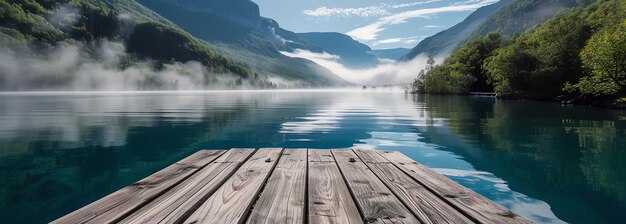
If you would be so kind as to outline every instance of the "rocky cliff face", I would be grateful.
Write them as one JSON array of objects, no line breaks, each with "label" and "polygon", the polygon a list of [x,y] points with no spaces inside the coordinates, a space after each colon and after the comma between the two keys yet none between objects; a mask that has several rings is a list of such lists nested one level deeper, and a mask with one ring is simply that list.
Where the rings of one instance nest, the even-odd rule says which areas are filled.
[{"label": "rocky cliff face", "polygon": [[[290,51],[294,49],[304,49],[316,52],[321,52],[320,48],[315,46],[300,38],[299,36],[292,32],[281,28],[277,22],[268,18],[261,17],[258,5],[249,0],[139,0],[144,4],[167,15],[167,10],[177,10],[176,14],[176,18],[169,18],[180,25],[187,29],[184,24],[193,24],[189,20],[194,18],[198,19],[213,20],[211,21],[195,21],[199,27],[212,28],[213,35],[208,34],[206,35],[198,34],[208,40],[218,40],[224,42],[237,41],[250,38],[250,35],[258,37],[254,41],[248,40],[239,42],[245,44],[250,44],[259,41],[259,38],[270,43],[274,47],[266,46],[281,51]],[[180,14],[185,11],[192,13],[186,16],[185,21],[181,21]],[[255,44],[251,47],[259,47],[260,44]],[[229,35],[230,32],[235,35]],[[214,24],[217,26],[210,26]]]}]

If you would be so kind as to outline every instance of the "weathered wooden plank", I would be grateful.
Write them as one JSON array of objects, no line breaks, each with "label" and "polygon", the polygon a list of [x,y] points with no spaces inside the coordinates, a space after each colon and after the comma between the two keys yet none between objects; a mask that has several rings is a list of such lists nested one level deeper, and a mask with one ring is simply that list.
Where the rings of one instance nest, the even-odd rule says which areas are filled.
[{"label": "weathered wooden plank", "polygon": [[308,161],[311,162],[333,162],[335,161],[331,153],[331,150],[327,149],[309,149],[308,152]]},{"label": "weathered wooden plank", "polygon": [[121,223],[175,223],[180,222],[190,215],[196,209],[232,175],[236,170],[254,151],[254,149],[231,149],[219,158],[208,165],[161,196],[141,208],[122,221]]},{"label": "weathered wooden plank", "polygon": [[360,157],[362,161],[368,164],[375,163],[392,163],[380,154],[380,150],[364,150],[354,149],[353,151]]},{"label": "weathered wooden plank", "polygon": [[235,174],[229,179],[210,197],[184,222],[187,223],[218,223],[222,224],[235,223],[240,223],[251,207],[256,197],[277,161],[282,151],[282,148],[265,148],[259,150],[237,170]]},{"label": "weathered wooden plank", "polygon": [[129,214],[133,211],[156,198],[179,183],[198,170],[217,158],[225,152],[225,150],[202,150],[174,164],[169,166],[158,172],[131,185],[117,191],[76,211],[71,213],[52,222],[53,223],[108,223],[115,222]]},{"label": "weathered wooden plank", "polygon": [[375,174],[371,172],[365,164],[350,150],[331,150],[343,175],[362,213],[366,223],[421,223],[392,193],[378,178]]},{"label": "weathered wooden plank", "polygon": [[232,148],[226,153],[215,160],[211,163],[231,163],[244,162],[248,159],[250,155],[254,153],[255,148]]},{"label": "weathered wooden plank", "polygon": [[473,219],[481,223],[531,223],[531,222],[479,194],[464,187],[448,178],[433,171],[398,152],[380,151],[379,154],[387,159],[407,174],[444,200],[455,206]]},{"label": "weathered wooden plank", "polygon": [[[309,155],[308,196],[308,223],[313,224],[359,224],[363,223],[362,218],[330,151],[331,150],[317,150],[309,149]],[[311,155],[326,155],[327,152],[330,157],[318,158],[320,157],[311,157]]]},{"label": "weathered wooden plank", "polygon": [[386,160],[375,151],[371,150],[354,150],[357,155],[362,158],[365,163],[372,171],[409,209],[415,215],[424,223],[475,223],[459,212],[453,207],[442,200],[427,189]]},{"label": "weathered wooden plank", "polygon": [[306,189],[307,161],[307,149],[285,149],[282,155],[272,173],[259,199],[256,203],[247,222],[256,224],[267,223],[301,224],[304,222]]}]

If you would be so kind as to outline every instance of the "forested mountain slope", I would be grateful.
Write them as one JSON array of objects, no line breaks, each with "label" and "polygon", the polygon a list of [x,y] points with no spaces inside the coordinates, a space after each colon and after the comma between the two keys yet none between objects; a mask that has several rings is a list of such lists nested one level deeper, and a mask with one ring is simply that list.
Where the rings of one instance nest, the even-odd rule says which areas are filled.
[{"label": "forested mountain slope", "polygon": [[485,35],[491,32],[497,32],[503,35],[508,35],[508,36],[523,32],[535,25],[540,24],[553,17],[559,10],[587,5],[595,1],[593,0],[515,0],[496,11],[490,16],[478,27],[474,33],[474,35]]},{"label": "forested mountain slope", "polygon": [[532,27],[544,22],[553,16],[560,10],[575,7],[589,5],[594,0],[502,0],[491,5],[485,6],[478,9],[460,23],[448,29],[423,40],[402,59],[409,60],[420,54],[434,55],[441,54],[448,54],[459,44],[464,42],[473,37],[485,35],[491,32],[499,32],[501,35],[508,36],[523,32]]},{"label": "forested mountain slope", "polygon": [[220,55],[210,48],[206,43],[195,38],[162,17],[134,1],[92,0],[0,0],[0,48],[4,51],[0,65],[0,90],[58,90],[129,90],[152,89],[177,89],[234,88],[244,83],[260,86],[271,86],[271,84],[260,80],[253,80],[254,72]]},{"label": "forested mountain slope", "polygon": [[490,5],[484,6],[478,9],[461,22],[446,30],[440,32],[423,40],[407,54],[401,58],[403,60],[410,60],[421,54],[431,55],[446,54],[450,52],[460,43],[466,40],[494,13],[510,2],[516,0],[501,0],[498,2]]}]

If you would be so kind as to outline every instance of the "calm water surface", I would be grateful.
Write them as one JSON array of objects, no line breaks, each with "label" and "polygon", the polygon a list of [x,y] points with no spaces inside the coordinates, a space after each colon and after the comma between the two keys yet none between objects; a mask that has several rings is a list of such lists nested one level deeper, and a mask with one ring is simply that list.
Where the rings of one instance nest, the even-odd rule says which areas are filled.
[{"label": "calm water surface", "polygon": [[545,102],[507,101],[484,98],[456,96],[413,96],[398,92],[342,91],[303,91],[269,92],[116,93],[32,94],[0,94],[0,219],[10,223],[41,223],[50,221],[134,182],[201,149],[217,149],[237,147],[266,147],[357,148],[397,150],[537,223],[619,223],[626,212],[626,112],[584,107],[567,107]]}]

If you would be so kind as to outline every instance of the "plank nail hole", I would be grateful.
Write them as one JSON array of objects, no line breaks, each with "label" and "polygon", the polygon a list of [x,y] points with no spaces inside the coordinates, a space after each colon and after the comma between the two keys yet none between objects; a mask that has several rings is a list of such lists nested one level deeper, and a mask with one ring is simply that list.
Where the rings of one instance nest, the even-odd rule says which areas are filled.
[{"label": "plank nail hole", "polygon": [[272,162],[271,158],[269,158],[264,161],[267,163],[268,163]]},{"label": "plank nail hole", "polygon": [[250,169],[251,170],[247,170],[247,172],[254,172],[254,170]]},{"label": "plank nail hole", "polygon": [[313,202],[315,203],[313,204],[320,205],[326,204],[324,202],[320,202],[316,201],[317,202]]},{"label": "plank nail hole", "polygon": [[385,196],[391,195],[389,193],[383,192],[379,194]]},{"label": "plank nail hole", "polygon": [[349,158],[349,162],[353,163],[357,161],[356,160],[355,158]]}]

